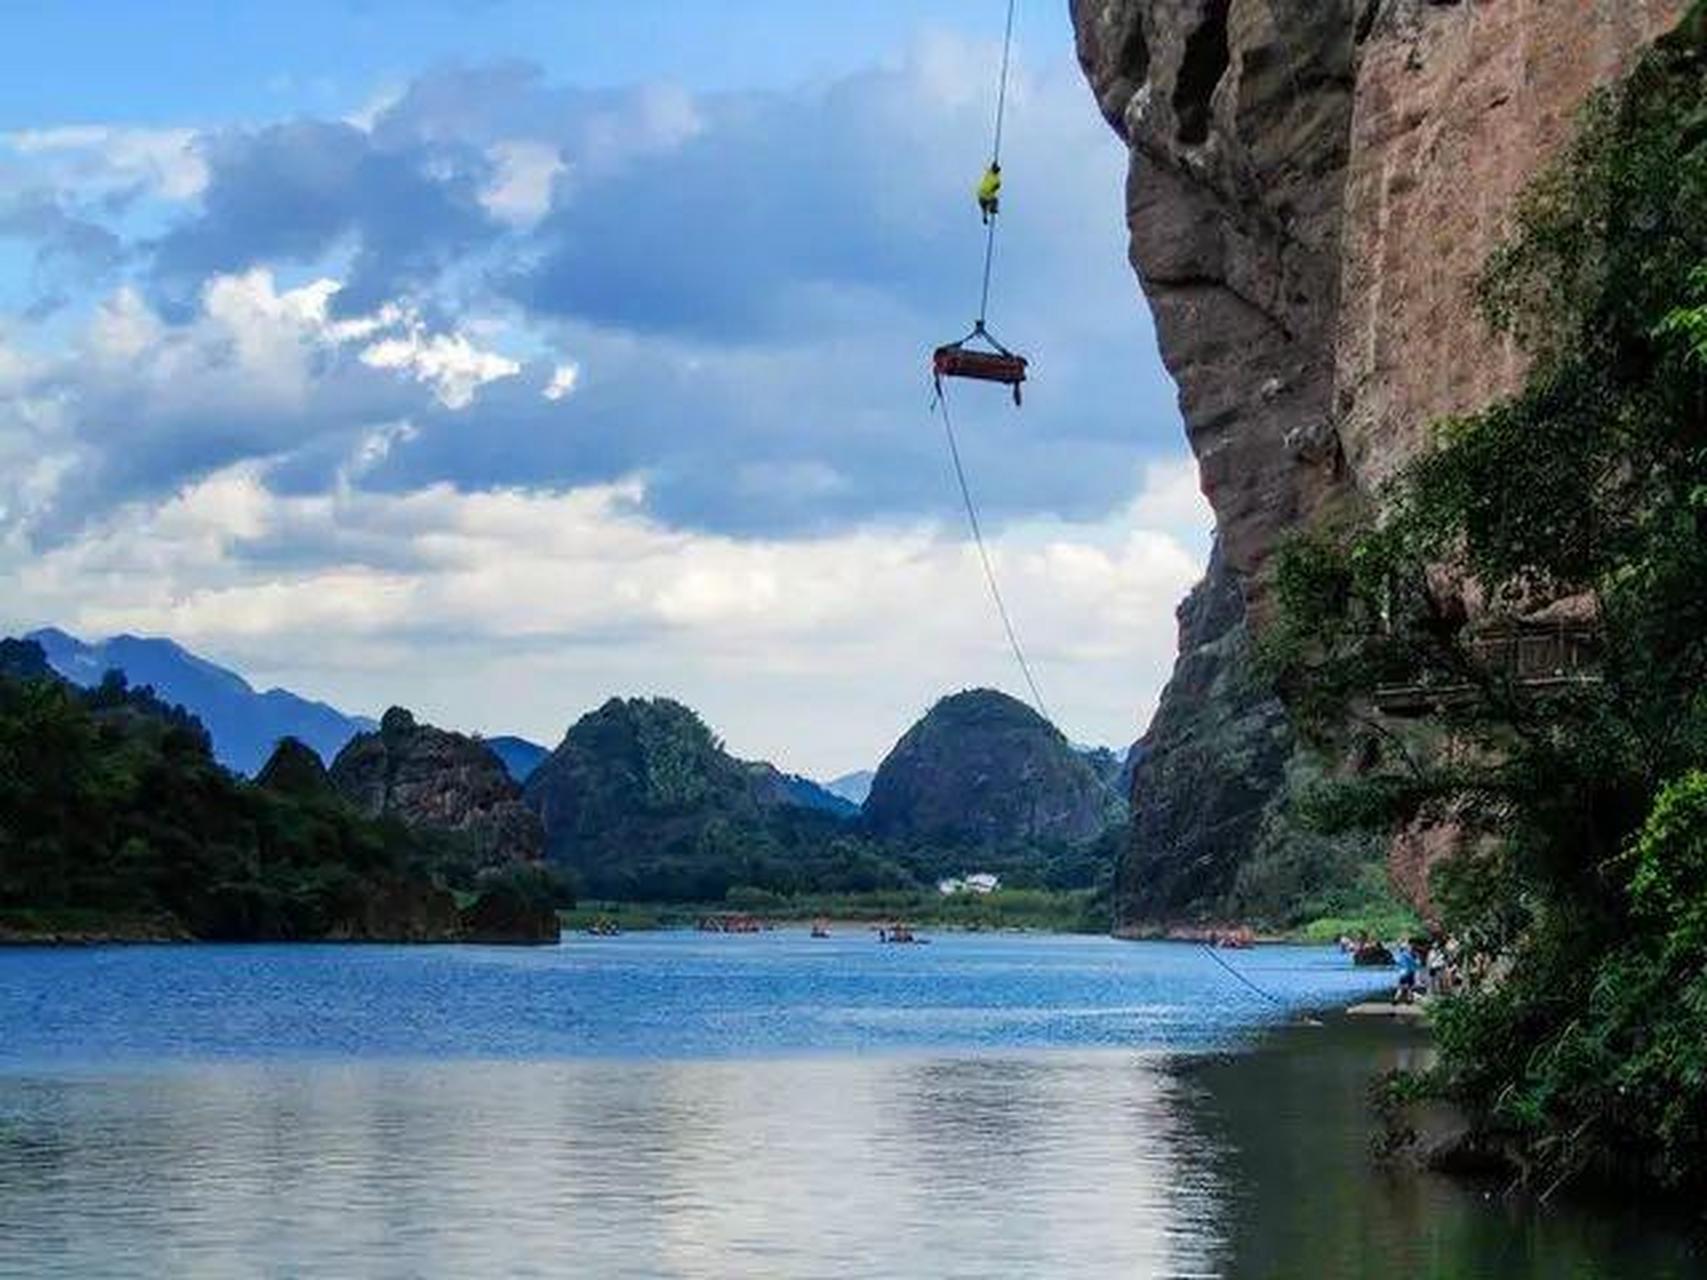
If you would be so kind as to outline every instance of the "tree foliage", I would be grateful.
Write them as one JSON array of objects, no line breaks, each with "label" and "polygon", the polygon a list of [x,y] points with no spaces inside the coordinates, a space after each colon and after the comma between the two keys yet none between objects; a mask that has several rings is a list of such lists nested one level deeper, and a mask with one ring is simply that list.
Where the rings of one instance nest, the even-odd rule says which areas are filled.
[{"label": "tree foliage", "polygon": [[938,879],[972,870],[992,871],[1017,888],[1090,889],[1105,880],[1115,860],[1123,828],[1113,827],[1098,840],[1078,843],[1023,841],[991,849],[972,838],[882,838],[862,823],[824,810],[775,800],[764,774],[733,758],[693,710],[669,699],[611,699],[571,727],[563,743],[528,779],[525,793],[546,824],[550,858],[570,871],[588,898],[634,902],[716,902],[737,891],[782,896],[933,889]]},{"label": "tree foliage", "polygon": [[[1707,47],[1699,6],[1676,36],[1655,47],[1623,84],[1591,101],[1574,144],[1522,199],[1510,238],[1489,262],[1478,292],[1494,341],[1515,340],[1533,362],[1523,390],[1483,412],[1441,424],[1434,447],[1403,468],[1368,517],[1302,538],[1284,552],[1275,580],[1282,613],[1263,654],[1283,693],[1319,746],[1357,765],[1357,778],[1316,795],[1313,819],[1326,828],[1391,828],[1417,818],[1458,823],[1474,843],[1437,883],[1449,929],[1510,971],[1441,1012],[1442,1083],[1502,1137],[1532,1176],[1548,1185],[1591,1171],[1641,1174],[1668,1185],[1701,1184],[1707,1165],[1707,879],[1702,873],[1707,817],[1701,770],[1707,762]],[[1574,616],[1589,660],[1551,680],[1515,660],[1515,636],[1546,634],[1543,618]],[[1414,691],[1435,708],[1427,722],[1408,726],[1379,713],[1383,688]]]},{"label": "tree foliage", "polygon": [[[0,673],[0,911],[36,918],[169,918],[195,937],[230,939],[456,935],[459,917],[442,872],[452,851],[392,820],[368,820],[355,812],[326,784],[317,758],[302,745],[286,741],[263,776],[274,785],[250,784],[214,762],[206,732],[194,717],[112,672],[94,690],[79,690],[47,672],[26,641],[0,651],[7,661]],[[502,888],[537,895],[539,886],[517,883]]]}]

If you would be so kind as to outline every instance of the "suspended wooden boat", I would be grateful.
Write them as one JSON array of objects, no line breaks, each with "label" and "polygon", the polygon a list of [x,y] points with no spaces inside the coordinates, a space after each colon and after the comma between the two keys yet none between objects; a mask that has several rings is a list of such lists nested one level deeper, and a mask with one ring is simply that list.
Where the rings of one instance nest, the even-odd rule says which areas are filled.
[{"label": "suspended wooden boat", "polygon": [[[980,320],[966,338],[935,348],[932,362],[933,375],[940,389],[942,378],[961,378],[993,382],[1010,386],[1016,406],[1022,403],[1021,386],[1027,379],[1028,359],[1007,349],[990,335]],[[966,345],[981,337],[990,345],[988,350]]]}]

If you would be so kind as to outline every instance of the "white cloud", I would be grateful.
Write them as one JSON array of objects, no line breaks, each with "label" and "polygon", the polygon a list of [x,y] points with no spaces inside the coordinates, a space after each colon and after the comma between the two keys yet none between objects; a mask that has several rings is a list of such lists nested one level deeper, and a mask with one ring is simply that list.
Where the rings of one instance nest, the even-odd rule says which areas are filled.
[{"label": "white cloud", "polygon": [[495,169],[494,180],[481,195],[482,204],[493,215],[513,225],[526,227],[536,222],[550,209],[554,181],[566,168],[559,149],[549,144],[525,140],[511,140],[498,143],[487,150]]},{"label": "white cloud", "polygon": [[428,334],[418,325],[411,325],[406,333],[382,339],[360,351],[360,360],[370,367],[408,372],[421,383],[431,386],[446,408],[461,409],[471,404],[478,389],[487,383],[518,374],[521,364],[498,353],[476,349],[464,334]]},{"label": "white cloud", "polygon": [[543,397],[550,401],[560,401],[573,393],[580,379],[580,366],[572,362],[559,363],[554,369],[551,377],[542,392]]},{"label": "white cloud", "polygon": [[362,105],[344,117],[345,122],[369,133],[380,118],[397,104],[404,94],[403,87],[393,84],[383,86],[369,97]]},{"label": "white cloud", "polygon": [[4,141],[17,153],[58,162],[67,178],[74,178],[86,190],[115,190],[141,184],[157,195],[175,201],[193,200],[205,189],[209,177],[206,163],[198,148],[196,131],[184,128],[153,129],[103,125],[76,125],[17,131],[4,135]]},{"label": "white cloud", "polygon": [[387,458],[396,446],[418,439],[418,432],[412,423],[402,421],[375,428],[362,437],[342,473],[342,481],[347,484],[372,469]]},{"label": "white cloud", "polygon": [[1203,493],[1196,460],[1188,456],[1147,466],[1139,495],[1127,509],[1126,517],[1132,524],[1176,530],[1206,531],[1213,527],[1213,511]]},{"label": "white cloud", "polygon": [[638,158],[673,151],[700,134],[707,125],[691,94],[679,85],[661,84],[642,87],[619,110],[596,113],[585,122],[574,153],[577,167],[596,172],[617,169]]},{"label": "white cloud", "polygon": [[160,342],[164,329],[162,323],[134,288],[125,286],[99,304],[90,323],[87,339],[89,352],[101,363],[123,365],[135,360]]},{"label": "white cloud", "polygon": [[258,268],[239,274],[214,276],[201,292],[201,313],[182,325],[167,325],[132,286],[122,287],[97,307],[85,336],[85,354],[101,366],[124,372],[163,397],[225,404],[236,414],[262,406],[289,408],[304,406],[323,374],[323,357],[343,346],[362,343],[357,358],[368,367],[397,373],[431,388],[445,407],[466,408],[482,385],[520,372],[520,364],[498,353],[478,348],[461,332],[431,332],[416,312],[390,303],[367,315],[333,319],[329,309],[341,283],[320,277],[294,288],[281,288],[270,270]]},{"label": "white cloud", "polygon": [[[671,692],[698,706],[738,749],[820,772],[873,761],[934,696],[974,683],[1019,688],[971,546],[928,526],[870,528],[809,541],[747,540],[670,530],[642,514],[638,482],[560,491],[459,491],[443,484],[394,495],[345,486],[333,494],[285,496],[268,488],[265,466],[251,462],[218,472],[158,504],[131,504],[77,541],[11,565],[19,589],[8,610],[17,624],[49,619],[85,632],[156,631],[365,711],[396,700],[463,728],[527,732],[553,741],[568,721],[610,693]],[[1165,532],[1109,526],[1016,527],[991,545],[996,567],[1055,713],[1074,738],[1122,743],[1135,737],[1173,658],[1173,605],[1201,572],[1201,558]],[[367,447],[383,451],[409,434],[401,425],[371,437]],[[297,550],[285,565],[262,553],[275,545]]]}]

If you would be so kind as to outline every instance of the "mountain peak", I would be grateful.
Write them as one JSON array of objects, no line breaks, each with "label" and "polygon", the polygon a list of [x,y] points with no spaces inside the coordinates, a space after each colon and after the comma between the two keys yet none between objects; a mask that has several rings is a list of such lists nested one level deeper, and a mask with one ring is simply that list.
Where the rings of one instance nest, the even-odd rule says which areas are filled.
[{"label": "mountain peak", "polygon": [[243,676],[191,652],[172,639],[124,634],[88,643],[57,627],[42,627],[27,635],[42,647],[51,666],[63,677],[86,688],[98,684],[108,670],[120,670],[132,686],[151,686],[165,702],[182,705],[202,722],[211,736],[216,758],[227,767],[251,776],[261,769],[282,737],[298,737],[319,756],[329,759],[353,736],[370,723],[280,689],[259,695]]},{"label": "mountain peak", "polygon": [[481,739],[420,723],[404,708],[394,706],[387,710],[378,729],[355,736],[341,749],[328,770],[331,781],[343,797],[369,816],[393,815],[410,827],[454,833],[468,843],[469,851],[480,867],[498,867],[539,860],[544,839],[538,821],[523,803],[521,791],[497,755]]},{"label": "mountain peak", "polygon": [[1031,842],[1080,843],[1095,838],[1108,826],[1118,807],[1089,763],[1071,749],[1062,733],[1024,702],[992,689],[973,689],[943,697],[903,735],[878,769],[863,808],[866,824],[879,836],[947,840],[994,848]]}]

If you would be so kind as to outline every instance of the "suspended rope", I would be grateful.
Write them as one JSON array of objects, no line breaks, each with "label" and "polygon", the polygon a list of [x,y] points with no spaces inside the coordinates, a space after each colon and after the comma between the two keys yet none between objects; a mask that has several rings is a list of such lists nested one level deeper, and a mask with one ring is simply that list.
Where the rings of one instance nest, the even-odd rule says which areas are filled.
[{"label": "suspended rope", "polygon": [[954,470],[977,551],[989,589],[1012,653],[1030,692],[1034,707],[1043,718],[1053,723],[1005,602],[981,529],[981,524],[963,463],[952,421],[946,393],[939,383],[935,403],[940,412]]},{"label": "suspended rope", "polygon": [[987,326],[1001,185],[1000,160],[1004,133],[1017,0],[1008,0],[1004,33],[990,161],[977,187],[977,199],[986,232],[978,306],[973,328],[965,337],[937,348],[933,354],[933,373],[940,386],[941,379],[959,377],[1000,383],[1011,387],[1016,407],[1022,402],[1021,387],[1027,376],[1027,360],[1006,347],[991,334]]},{"label": "suspended rope", "polygon": [[974,333],[985,333],[985,327],[991,283],[993,262],[993,252],[998,218],[992,217],[988,221],[979,308]]},{"label": "suspended rope", "polygon": [[1231,965],[1211,945],[1203,944],[1203,949],[1207,955],[1238,981],[1264,999],[1280,1007],[1285,1007],[1285,1001],[1265,990]]},{"label": "suspended rope", "polygon": [[1016,0],[1009,0],[1007,8],[1002,57],[992,151],[992,161],[999,162],[1002,142],[1013,33],[1015,20]]},{"label": "suspended rope", "polygon": [[[979,186],[978,201],[986,223],[986,239],[978,313],[972,332],[962,339],[937,348],[933,353],[932,370],[936,393],[933,404],[940,410],[953,468],[983,573],[1008,643],[1038,713],[1047,721],[1051,718],[1003,596],[984,536],[952,421],[944,380],[959,377],[1002,383],[1011,387],[1016,406],[1021,402],[1020,384],[1026,379],[1027,360],[1007,349],[989,333],[986,324],[992,273],[1000,184],[1000,165],[1017,0],[1008,0],[989,168]],[[991,350],[972,349],[966,344],[980,338]]]},{"label": "suspended rope", "polygon": [[[990,164],[992,169],[999,172],[1011,58],[1011,52],[1017,0],[1008,0]],[[998,218],[992,215],[988,220],[981,290],[976,329],[983,330],[986,321],[993,265],[993,254]]]}]

